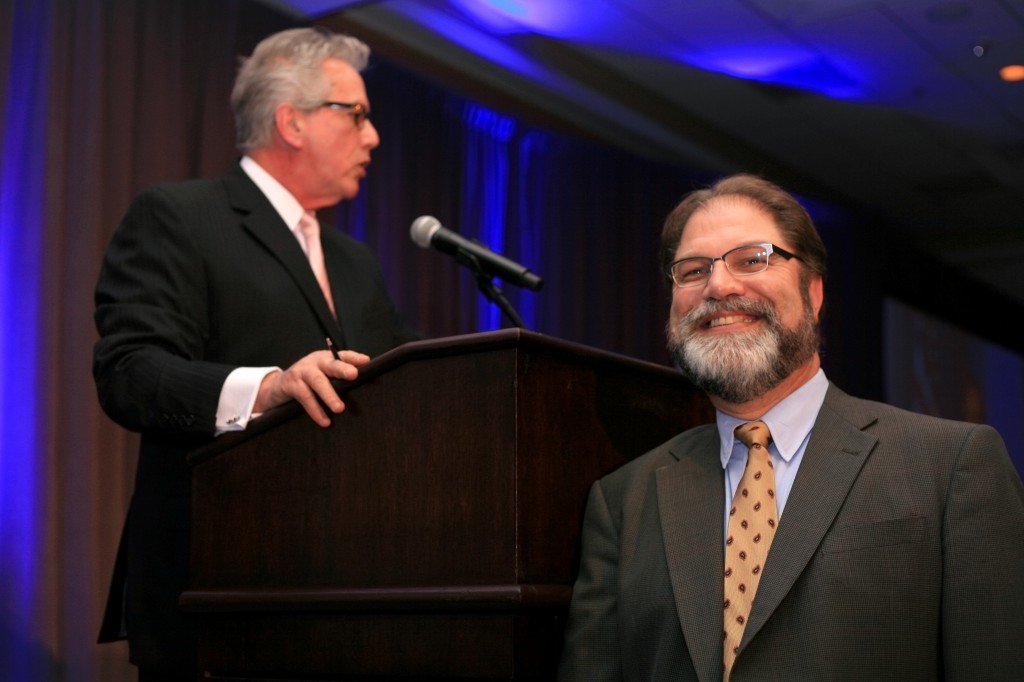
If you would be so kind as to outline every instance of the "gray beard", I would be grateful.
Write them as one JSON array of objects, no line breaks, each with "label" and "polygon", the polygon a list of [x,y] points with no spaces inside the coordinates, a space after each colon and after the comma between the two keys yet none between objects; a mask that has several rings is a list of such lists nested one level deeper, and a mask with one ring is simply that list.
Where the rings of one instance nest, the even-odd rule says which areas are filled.
[{"label": "gray beard", "polygon": [[[774,308],[766,303],[742,299],[725,303],[707,301],[677,322],[670,321],[667,328],[668,350],[683,373],[700,389],[729,403],[742,404],[758,398],[777,386],[817,352],[820,344],[820,331],[805,295],[804,314],[796,328],[788,329],[783,326]],[[765,325],[761,328],[744,332],[713,335],[697,333],[697,321],[711,313],[723,311],[748,313],[763,317]]]}]

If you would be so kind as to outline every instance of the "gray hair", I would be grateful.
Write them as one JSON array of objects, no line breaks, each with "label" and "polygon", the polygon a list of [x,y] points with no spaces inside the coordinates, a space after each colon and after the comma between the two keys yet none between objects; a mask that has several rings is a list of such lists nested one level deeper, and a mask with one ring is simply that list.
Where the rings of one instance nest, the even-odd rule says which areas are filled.
[{"label": "gray hair", "polygon": [[243,58],[231,95],[231,103],[236,122],[237,147],[244,153],[269,146],[274,126],[274,113],[279,103],[290,102],[301,110],[309,111],[317,107],[328,97],[331,85],[321,69],[325,59],[334,58],[346,62],[358,71],[362,71],[368,63],[370,50],[366,44],[352,36],[334,33],[322,28],[297,28],[283,31],[269,36],[258,44],[249,58]]}]

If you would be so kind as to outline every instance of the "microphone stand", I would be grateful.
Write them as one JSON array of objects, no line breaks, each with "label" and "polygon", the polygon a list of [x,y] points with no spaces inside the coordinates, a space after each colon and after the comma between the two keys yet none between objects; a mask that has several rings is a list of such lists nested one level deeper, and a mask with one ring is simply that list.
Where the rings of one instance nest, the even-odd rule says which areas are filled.
[{"label": "microphone stand", "polygon": [[501,311],[510,319],[514,326],[526,329],[522,319],[505,296],[503,292],[493,281],[493,276],[489,274],[474,255],[459,248],[456,255],[456,261],[472,270],[475,274],[477,285],[480,290],[487,299],[498,306]]}]

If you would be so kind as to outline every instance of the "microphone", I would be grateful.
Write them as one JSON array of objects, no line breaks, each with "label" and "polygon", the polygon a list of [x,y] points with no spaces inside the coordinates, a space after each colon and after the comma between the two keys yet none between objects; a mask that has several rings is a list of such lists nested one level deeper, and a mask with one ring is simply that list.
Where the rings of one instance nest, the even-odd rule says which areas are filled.
[{"label": "microphone", "polygon": [[413,242],[423,248],[432,247],[444,253],[476,261],[484,271],[515,285],[528,288],[535,291],[542,287],[543,280],[523,266],[492,251],[484,245],[465,239],[458,234],[442,226],[439,220],[431,216],[420,216],[411,225],[410,234]]}]

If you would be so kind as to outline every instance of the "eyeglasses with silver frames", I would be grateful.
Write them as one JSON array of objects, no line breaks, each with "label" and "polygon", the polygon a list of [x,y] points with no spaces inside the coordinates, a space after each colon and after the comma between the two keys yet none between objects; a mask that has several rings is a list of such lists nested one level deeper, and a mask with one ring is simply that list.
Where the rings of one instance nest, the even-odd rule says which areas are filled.
[{"label": "eyeglasses with silver frames", "polygon": [[776,254],[788,260],[792,259],[803,260],[801,257],[773,244],[763,243],[740,246],[730,250],[718,258],[706,257],[689,257],[672,262],[666,269],[666,274],[676,287],[684,288],[704,285],[710,278],[716,261],[722,261],[733,276],[750,276],[764,271],[768,268],[771,255]]}]

